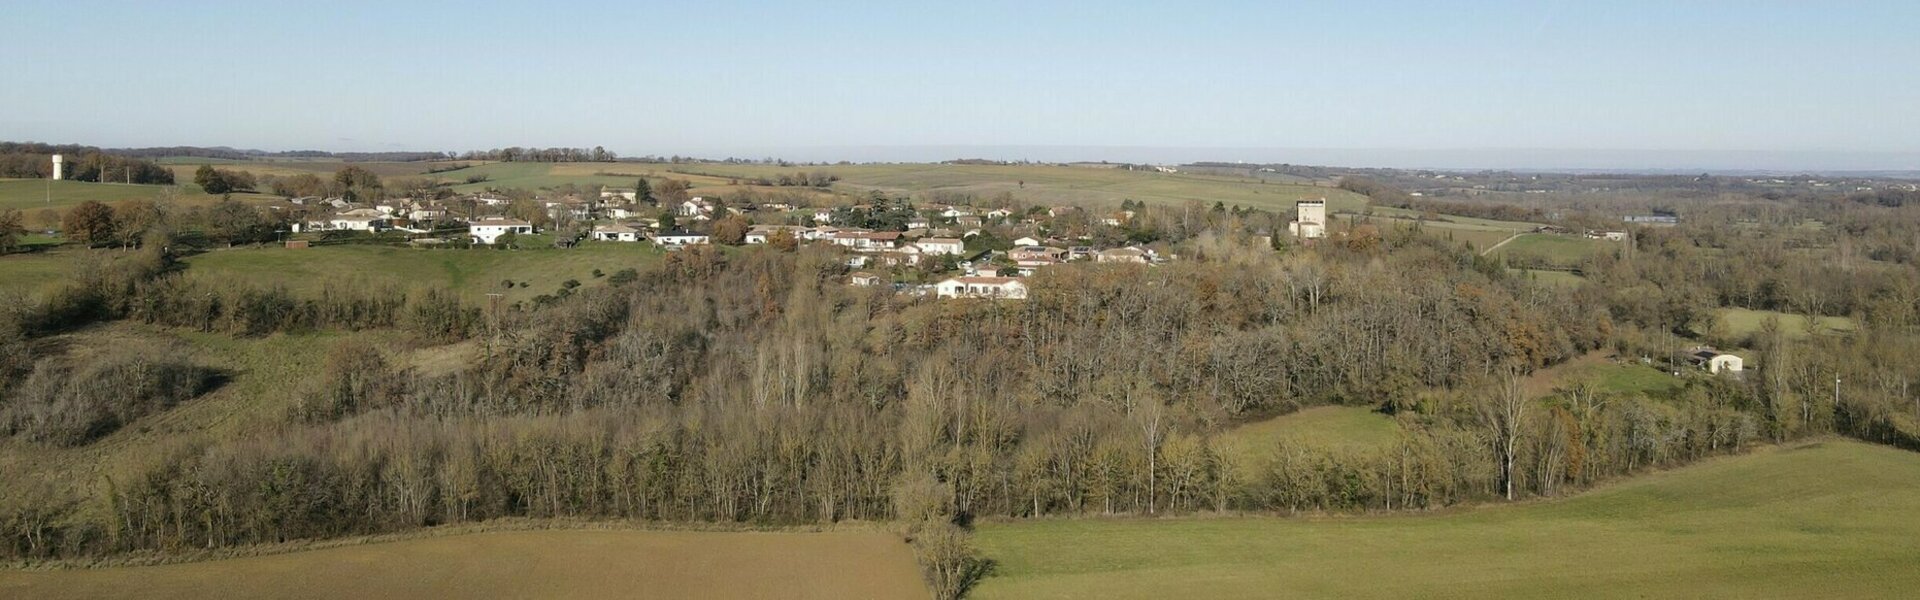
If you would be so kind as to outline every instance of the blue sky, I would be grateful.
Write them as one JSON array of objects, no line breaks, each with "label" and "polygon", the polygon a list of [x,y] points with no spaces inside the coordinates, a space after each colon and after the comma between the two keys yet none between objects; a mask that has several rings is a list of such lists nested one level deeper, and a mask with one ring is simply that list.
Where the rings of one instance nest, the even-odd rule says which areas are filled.
[{"label": "blue sky", "polygon": [[683,154],[910,160],[994,154],[1001,158],[1184,160],[1195,154],[1227,160],[1326,156],[1357,163],[1445,162],[1466,155],[1489,166],[1573,166],[1622,160],[1648,167],[1797,162],[1808,168],[1920,168],[1920,35],[1920,2],[1637,2],[997,2],[548,2],[495,6],[482,2],[112,2],[13,0],[0,19],[0,46],[10,58],[0,90],[0,138],[107,145],[223,145],[269,149],[372,150],[604,145],[623,154]]}]

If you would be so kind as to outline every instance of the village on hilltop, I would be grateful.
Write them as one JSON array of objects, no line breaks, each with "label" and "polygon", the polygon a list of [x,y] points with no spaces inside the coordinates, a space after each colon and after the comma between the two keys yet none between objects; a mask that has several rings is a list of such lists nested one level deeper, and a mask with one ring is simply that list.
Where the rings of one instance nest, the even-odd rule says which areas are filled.
[{"label": "village on hilltop", "polygon": [[[1003,197],[988,206],[942,203],[921,206],[876,194],[866,203],[837,206],[802,206],[789,202],[733,202],[695,195],[679,200],[654,198],[645,189],[602,187],[596,193],[572,193],[534,200],[482,192],[439,201],[404,198],[364,204],[341,198],[304,197],[289,200],[314,216],[294,221],[293,233],[334,237],[374,234],[404,234],[413,245],[515,248],[537,235],[562,248],[581,243],[648,243],[666,250],[713,244],[829,247],[845,252],[849,286],[889,287],[902,293],[948,298],[1025,299],[1028,278],[1050,267],[1075,262],[1156,265],[1176,258],[1165,245],[1123,235],[1142,207],[1129,202],[1108,213],[1071,206],[1024,206]],[[1327,236],[1325,199],[1301,201],[1291,235],[1305,241]],[[1260,231],[1259,243],[1271,245],[1270,234]]]}]

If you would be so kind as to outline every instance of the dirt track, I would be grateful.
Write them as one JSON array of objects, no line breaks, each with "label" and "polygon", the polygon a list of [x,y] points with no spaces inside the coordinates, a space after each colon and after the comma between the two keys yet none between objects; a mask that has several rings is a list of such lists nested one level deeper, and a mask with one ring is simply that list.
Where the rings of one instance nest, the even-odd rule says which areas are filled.
[{"label": "dirt track", "polygon": [[64,599],[69,598],[340,598],[344,599],[437,598],[927,598],[909,547],[896,537],[882,532],[744,533],[573,530],[480,533],[331,548],[284,554],[162,566],[28,572],[0,570],[0,598]]}]

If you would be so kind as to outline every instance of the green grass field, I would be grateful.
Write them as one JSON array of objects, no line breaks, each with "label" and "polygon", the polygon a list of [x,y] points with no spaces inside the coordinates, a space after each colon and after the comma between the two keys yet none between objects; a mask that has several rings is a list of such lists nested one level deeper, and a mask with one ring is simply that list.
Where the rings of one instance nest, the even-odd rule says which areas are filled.
[{"label": "green grass field", "polygon": [[1920,584],[1920,454],[1836,439],[1802,448],[1775,448],[1639,478],[1563,500],[1452,511],[1439,514],[1372,517],[1055,520],[983,524],[978,542],[997,565],[972,598],[1266,598],[1289,597],[1475,598],[1657,597],[1662,598],[1782,598],[1903,597]]},{"label": "green grass field", "polygon": [[1668,392],[1684,387],[1684,381],[1656,367],[1644,364],[1632,359],[1617,359],[1598,350],[1558,365],[1535,372],[1524,379],[1527,392],[1534,397],[1544,397],[1581,382],[1591,383],[1603,392],[1615,394],[1642,394],[1652,397],[1663,397]]},{"label": "green grass field", "polygon": [[1249,450],[1270,446],[1283,440],[1302,445],[1331,449],[1370,449],[1390,444],[1398,439],[1399,425],[1392,417],[1364,408],[1343,406],[1320,406],[1236,427],[1224,433],[1220,442]]},{"label": "green grass field", "polygon": [[1400,425],[1391,417],[1363,408],[1340,406],[1321,406],[1235,427],[1225,432],[1216,440],[1217,446],[1230,463],[1248,473],[1257,472],[1272,460],[1272,453],[1278,445],[1285,443],[1337,453],[1365,451],[1388,446],[1399,439]]},{"label": "green grass field", "polygon": [[1766,311],[1737,308],[1726,308],[1721,311],[1720,320],[1730,333],[1736,336],[1745,336],[1759,332],[1768,318],[1776,318],[1783,333],[1788,337],[1803,338],[1817,333],[1821,335],[1850,332],[1856,327],[1850,318],[1834,316],[1822,316],[1814,318],[1811,322],[1805,316],[1775,311]]},{"label": "green grass field", "polygon": [[49,182],[43,179],[0,179],[0,209],[16,209],[28,214],[30,225],[34,224],[32,220],[32,213],[48,208],[60,210],[89,200],[110,203],[134,199],[150,199],[160,197],[171,186],[151,185],[136,185],[66,181]]},{"label": "green grass field", "polygon": [[1451,215],[1431,215],[1408,209],[1380,206],[1365,209],[1369,218],[1379,223],[1406,226],[1418,225],[1428,235],[1455,242],[1463,242],[1483,252],[1518,234],[1534,230],[1543,224],[1537,223],[1513,221],[1503,221]]},{"label": "green grass field", "polygon": [[1599,240],[1594,240],[1579,236],[1555,234],[1523,234],[1494,252],[1517,262],[1537,262],[1564,267],[1573,267],[1598,254],[1612,251],[1616,243]]},{"label": "green grass field", "polygon": [[1591,379],[1603,391],[1626,394],[1644,394],[1655,397],[1684,386],[1683,380],[1652,366],[1640,364],[1610,361],[1576,368],[1569,373],[1569,377]]},{"label": "green grass field", "polygon": [[[312,292],[324,286],[358,278],[373,283],[412,287],[438,287],[454,290],[471,302],[484,302],[488,292],[502,292],[509,303],[555,292],[564,280],[574,279],[585,285],[599,285],[604,279],[591,276],[595,268],[607,276],[625,268],[637,268],[662,256],[664,252],[646,243],[589,242],[573,249],[422,249],[358,245],[321,246],[305,249],[271,247],[218,250],[188,258],[189,272],[212,271],[234,274],[261,285],[284,285],[297,292]],[[502,288],[502,280],[528,283],[526,287]]]},{"label": "green grass field", "polygon": [[[0,257],[0,289],[31,296],[64,279],[75,267],[75,263],[81,253],[89,251],[63,249],[5,255]],[[112,251],[90,251],[104,254]]]}]

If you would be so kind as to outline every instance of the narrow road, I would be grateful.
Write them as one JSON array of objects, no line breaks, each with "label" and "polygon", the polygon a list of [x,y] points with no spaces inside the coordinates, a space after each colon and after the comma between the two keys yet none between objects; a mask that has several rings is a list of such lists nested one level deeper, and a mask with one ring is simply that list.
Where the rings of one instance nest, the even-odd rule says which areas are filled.
[{"label": "narrow road", "polygon": [[1528,232],[1517,232],[1512,235],[1504,239],[1498,243],[1481,252],[1481,256],[1485,256],[1489,254],[1493,251],[1521,236],[1526,234]]}]

